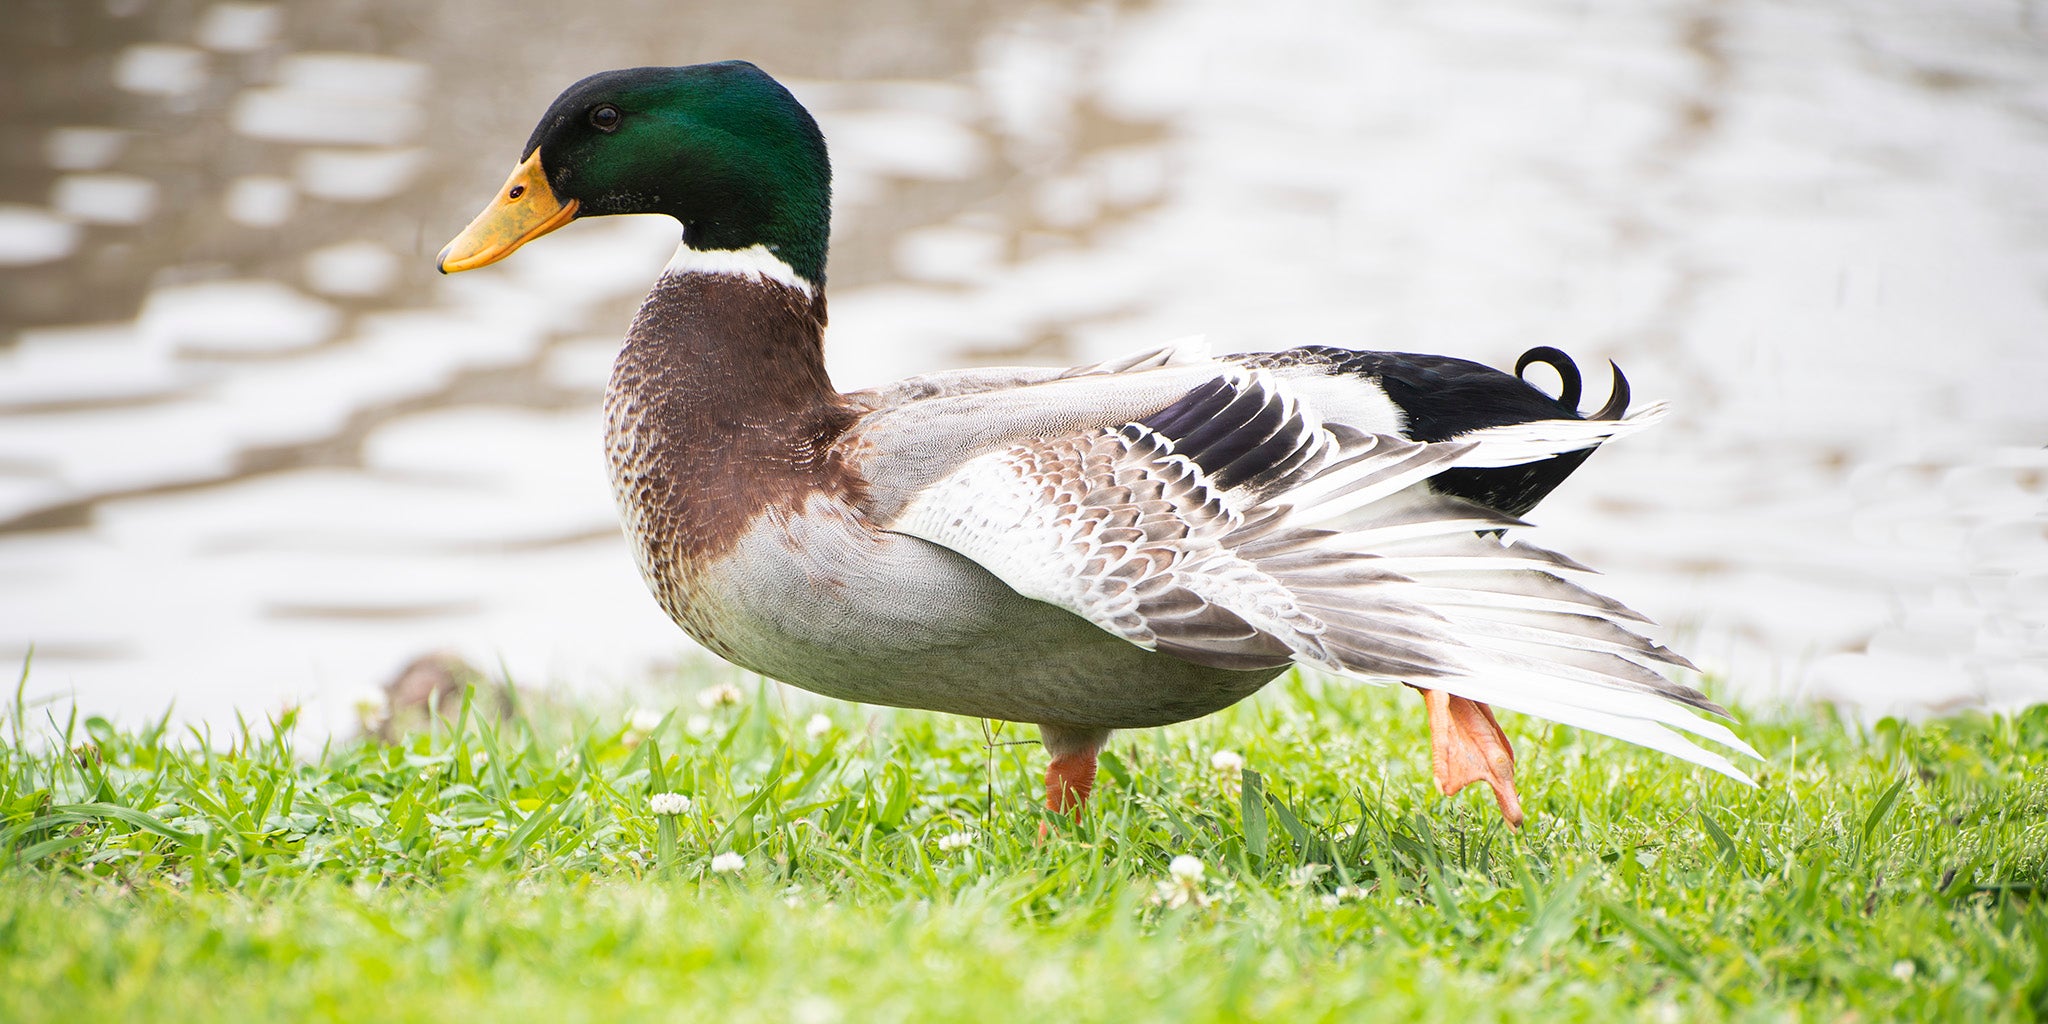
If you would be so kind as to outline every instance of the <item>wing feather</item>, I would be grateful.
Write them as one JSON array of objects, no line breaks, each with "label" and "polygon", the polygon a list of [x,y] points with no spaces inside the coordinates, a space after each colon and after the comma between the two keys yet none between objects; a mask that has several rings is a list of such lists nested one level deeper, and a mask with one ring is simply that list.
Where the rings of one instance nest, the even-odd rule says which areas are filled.
[{"label": "wing feather", "polygon": [[1551,421],[1475,431],[1450,442],[1423,442],[1329,426],[1284,383],[1264,372],[1239,367],[1198,385],[1155,415],[1116,426],[1029,438],[969,459],[910,497],[891,529],[939,543],[975,560],[1020,593],[1059,606],[1134,644],[1209,666],[1268,669],[1294,660],[1359,677],[1401,680],[1617,736],[1747,780],[1728,760],[1692,744],[1688,734],[1755,756],[1731,731],[1693,712],[1722,713],[1704,695],[1658,671],[1691,664],[1633,630],[1642,615],[1565,577],[1591,571],[1564,555],[1497,536],[1520,521],[1421,485],[1447,468],[1505,465],[1582,449],[1655,420],[1658,408],[1613,421]]}]

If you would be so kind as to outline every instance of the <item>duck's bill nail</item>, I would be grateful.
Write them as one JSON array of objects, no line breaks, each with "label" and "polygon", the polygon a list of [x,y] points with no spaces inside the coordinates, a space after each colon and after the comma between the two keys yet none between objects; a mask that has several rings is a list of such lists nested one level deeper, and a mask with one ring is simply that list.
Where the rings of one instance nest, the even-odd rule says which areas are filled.
[{"label": "duck's bill nail", "polygon": [[498,262],[530,240],[557,229],[574,218],[579,204],[574,199],[562,204],[554,195],[542,168],[539,148],[513,171],[492,202],[438,254],[438,269],[446,275]]}]

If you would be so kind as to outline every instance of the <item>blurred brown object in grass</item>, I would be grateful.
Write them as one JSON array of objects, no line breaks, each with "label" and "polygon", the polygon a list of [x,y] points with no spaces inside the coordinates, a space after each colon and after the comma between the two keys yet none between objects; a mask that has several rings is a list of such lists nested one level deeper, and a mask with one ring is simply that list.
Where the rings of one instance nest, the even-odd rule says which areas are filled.
[{"label": "blurred brown object in grass", "polygon": [[501,721],[509,718],[514,703],[509,686],[491,679],[456,653],[439,650],[419,657],[407,664],[382,688],[383,700],[382,708],[365,708],[360,716],[363,735],[389,744],[427,727],[432,717],[453,721],[459,714],[467,692],[474,686],[473,712]]}]

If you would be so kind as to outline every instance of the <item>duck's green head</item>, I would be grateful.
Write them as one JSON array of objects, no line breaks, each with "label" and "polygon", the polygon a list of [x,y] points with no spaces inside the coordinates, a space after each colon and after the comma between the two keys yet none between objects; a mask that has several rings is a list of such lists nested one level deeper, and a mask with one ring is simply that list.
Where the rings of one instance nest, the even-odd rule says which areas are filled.
[{"label": "duck's green head", "polygon": [[681,67],[648,67],[605,72],[582,80],[561,93],[535,127],[518,166],[490,205],[440,253],[439,268],[446,274],[500,261],[520,246],[581,216],[660,212],[682,222],[685,242],[696,250],[743,250],[760,244],[814,286],[823,284],[829,226],[830,169],[823,137],[812,117],[782,85],[747,61],[730,61]]}]

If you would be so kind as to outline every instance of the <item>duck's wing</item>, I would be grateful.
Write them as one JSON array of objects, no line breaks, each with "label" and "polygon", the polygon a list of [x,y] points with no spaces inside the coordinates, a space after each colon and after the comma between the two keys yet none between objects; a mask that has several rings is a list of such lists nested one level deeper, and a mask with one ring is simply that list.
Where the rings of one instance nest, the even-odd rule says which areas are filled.
[{"label": "duck's wing", "polygon": [[884,385],[847,393],[842,397],[864,412],[873,413],[928,400],[1011,391],[1055,380],[1098,377],[1176,366],[1206,365],[1211,362],[1205,341],[1197,336],[1097,363],[1070,368],[1025,367],[979,367],[936,372],[909,377]]},{"label": "duck's wing", "polygon": [[981,456],[1032,440],[1078,434],[1148,416],[1168,406],[1220,372],[1217,363],[1160,366],[1132,372],[1072,375],[1062,370],[1039,382],[958,392],[902,402],[868,412],[857,419],[835,443],[839,454],[863,478],[871,517],[885,525],[895,520],[910,500]]},{"label": "duck's wing", "polygon": [[[1060,413],[1040,408],[1034,429],[962,459],[906,496],[886,528],[945,546],[974,560],[1023,595],[1059,606],[1136,645],[1209,666],[1251,669],[1302,661],[1353,676],[1406,681],[1630,740],[1746,780],[1730,762],[1687,741],[1679,730],[1755,755],[1728,730],[1691,712],[1719,712],[1698,690],[1666,679],[1656,667],[1687,663],[1631,629],[1641,616],[1564,578],[1584,569],[1559,554],[1477,533],[1521,525],[1516,519],[1417,485],[1448,468],[1505,464],[1587,447],[1640,426],[1640,421],[1559,421],[1432,444],[1330,424],[1280,380],[1262,370],[1200,368],[1210,376],[1159,402],[1160,371],[1118,376],[1126,404],[1153,409],[1111,426],[1063,426]],[[1079,381],[1056,381],[1023,390],[1056,389]]]},{"label": "duck's wing", "polygon": [[917,375],[875,387],[844,393],[842,397],[863,412],[874,413],[916,402],[953,397],[1011,390],[1059,378],[1064,371],[1054,368],[1026,367],[978,367]]}]

